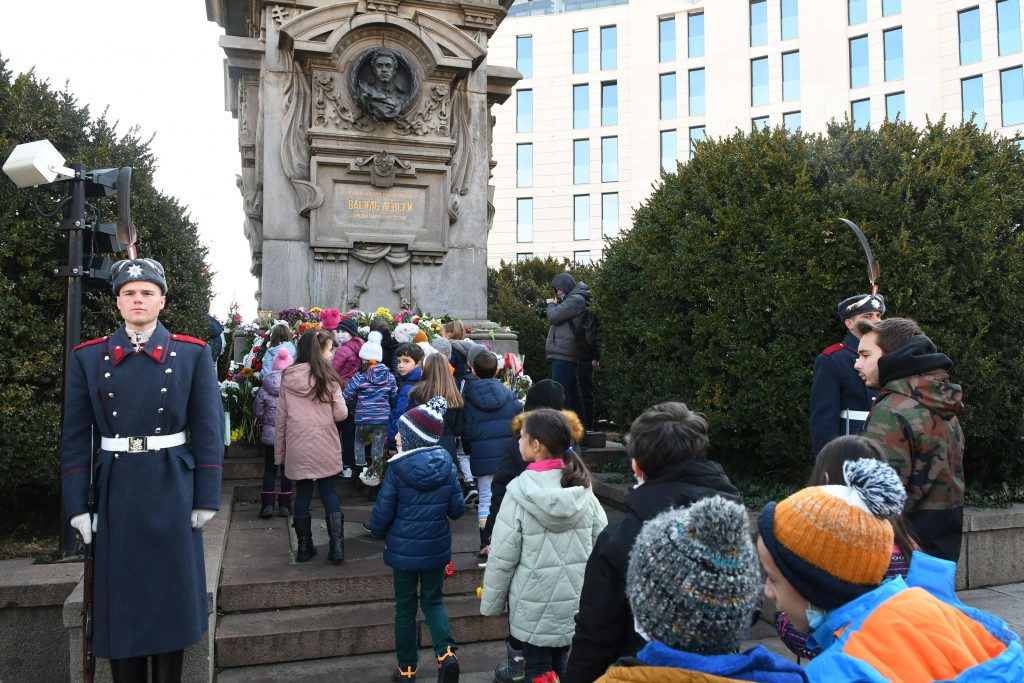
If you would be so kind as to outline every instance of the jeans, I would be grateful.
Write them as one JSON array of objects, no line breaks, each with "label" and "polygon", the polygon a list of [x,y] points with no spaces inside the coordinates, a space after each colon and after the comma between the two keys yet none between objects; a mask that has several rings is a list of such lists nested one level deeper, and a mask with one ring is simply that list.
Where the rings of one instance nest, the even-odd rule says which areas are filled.
[{"label": "jeans", "polygon": [[540,647],[523,642],[522,649],[525,661],[525,680],[530,681],[548,671],[554,671],[560,680],[565,677],[570,646],[556,647]]},{"label": "jeans", "polygon": [[327,514],[341,512],[340,503],[336,490],[337,474],[316,480],[308,479],[296,481],[296,496],[294,513],[295,517],[310,517],[310,506],[312,498],[314,483],[318,488],[321,500]]},{"label": "jeans", "polygon": [[593,359],[581,358],[578,365],[577,378],[581,402],[584,408],[585,414],[585,419],[581,416],[581,420],[587,430],[592,431],[595,417],[594,404],[594,374]]},{"label": "jeans", "polygon": [[394,569],[395,613],[395,635],[396,657],[401,668],[411,667],[416,668],[418,662],[419,648],[416,623],[417,607],[418,602],[430,631],[435,655],[442,655],[449,646],[455,651],[456,646],[452,638],[448,617],[443,602],[444,567],[433,570],[416,572]]},{"label": "jeans", "polygon": [[578,367],[578,362],[558,359],[551,359],[551,379],[562,385],[565,395],[565,408],[574,411],[582,423],[586,424],[586,414],[581,398],[577,379]]},{"label": "jeans", "polygon": [[281,481],[278,495],[274,491],[275,480],[277,476],[278,466],[274,464],[275,452],[274,445],[263,444],[264,470],[261,493],[261,498],[264,505],[273,505],[275,495],[279,496],[278,503],[285,506],[291,505],[292,483],[284,473],[284,467],[280,465],[281,475]]},{"label": "jeans", "polygon": [[387,424],[355,424],[355,441],[354,439],[356,465],[361,467],[366,465],[365,441],[368,435],[371,437],[371,458],[376,462],[384,453],[385,441],[387,434]]},{"label": "jeans", "polygon": [[339,433],[342,446],[342,463],[344,468],[353,468],[355,464],[355,421],[354,414],[350,412],[346,420],[336,423],[338,428]]},{"label": "jeans", "polygon": [[482,475],[476,478],[478,489],[478,518],[481,530],[485,526],[490,510],[490,505],[492,498],[491,486],[493,481],[494,475]]}]

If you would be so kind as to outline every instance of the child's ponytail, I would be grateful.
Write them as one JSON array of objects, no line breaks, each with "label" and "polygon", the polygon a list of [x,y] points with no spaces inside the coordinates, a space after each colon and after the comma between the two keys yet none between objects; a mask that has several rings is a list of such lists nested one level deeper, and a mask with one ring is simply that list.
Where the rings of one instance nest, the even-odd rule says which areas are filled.
[{"label": "child's ponytail", "polygon": [[561,484],[563,488],[575,486],[592,487],[592,478],[588,469],[580,456],[572,446],[573,431],[569,419],[562,412],[548,408],[543,408],[524,413],[521,428],[533,439],[538,440],[552,456],[561,458],[563,465]]},{"label": "child's ponytail", "polygon": [[561,482],[561,486],[564,488],[575,486],[581,486],[589,488],[592,486],[592,478],[588,468],[574,448],[570,446],[564,452],[562,457],[564,464]]}]

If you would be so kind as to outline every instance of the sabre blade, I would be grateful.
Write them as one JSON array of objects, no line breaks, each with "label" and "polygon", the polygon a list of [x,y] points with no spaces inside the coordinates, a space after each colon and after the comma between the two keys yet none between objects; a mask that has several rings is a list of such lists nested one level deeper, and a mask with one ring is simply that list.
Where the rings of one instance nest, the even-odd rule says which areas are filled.
[{"label": "sabre blade", "polygon": [[869,243],[866,237],[862,231],[856,224],[849,220],[844,218],[838,218],[851,228],[856,235],[865,253],[867,260],[867,270],[869,281],[872,287],[871,294],[873,295],[877,293],[877,286],[876,282],[880,276],[880,270],[878,262],[875,259]]}]

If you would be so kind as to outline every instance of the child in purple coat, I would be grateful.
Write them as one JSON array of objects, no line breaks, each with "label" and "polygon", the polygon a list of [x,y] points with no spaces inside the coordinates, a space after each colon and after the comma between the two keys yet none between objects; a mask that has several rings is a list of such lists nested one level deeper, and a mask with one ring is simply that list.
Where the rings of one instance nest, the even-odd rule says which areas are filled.
[{"label": "child in purple coat", "polygon": [[275,463],[275,423],[280,393],[282,371],[294,363],[294,359],[288,348],[282,346],[276,353],[272,365],[272,370],[264,379],[254,401],[254,412],[262,424],[260,436],[264,459],[264,470],[259,517],[265,519],[274,516],[275,498],[278,505],[278,514],[282,517],[291,516],[291,506],[292,484],[282,470],[279,492],[275,494],[274,487],[278,467]]}]

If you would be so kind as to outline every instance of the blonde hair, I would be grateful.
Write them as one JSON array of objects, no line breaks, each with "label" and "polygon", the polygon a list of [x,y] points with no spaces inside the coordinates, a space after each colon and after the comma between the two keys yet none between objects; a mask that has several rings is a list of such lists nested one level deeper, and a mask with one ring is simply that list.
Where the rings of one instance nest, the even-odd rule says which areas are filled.
[{"label": "blonde hair", "polygon": [[447,336],[451,339],[461,340],[465,338],[465,329],[461,319],[457,319],[448,322],[443,325],[443,329]]},{"label": "blonde hair", "polygon": [[422,379],[413,388],[410,392],[410,400],[417,404],[423,404],[433,396],[442,396],[448,402],[448,409],[458,409],[464,407],[464,401],[455,384],[451,371],[451,367],[443,354],[434,353],[425,357],[422,364]]}]

